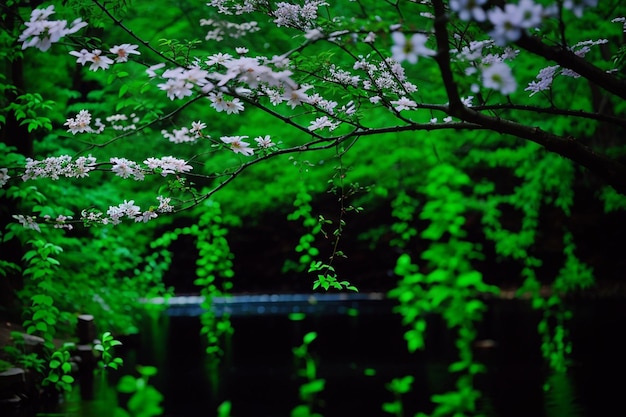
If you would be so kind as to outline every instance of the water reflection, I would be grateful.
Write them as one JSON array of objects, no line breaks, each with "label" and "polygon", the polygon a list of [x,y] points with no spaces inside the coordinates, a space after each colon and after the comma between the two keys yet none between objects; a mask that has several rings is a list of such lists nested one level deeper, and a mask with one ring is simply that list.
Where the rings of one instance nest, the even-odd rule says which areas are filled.
[{"label": "water reflection", "polygon": [[[177,314],[148,314],[140,336],[125,343],[123,373],[130,373],[137,364],[157,366],[159,373],[151,381],[165,396],[165,417],[213,417],[221,402],[232,402],[232,415],[239,417],[287,417],[298,403],[299,380],[291,349],[301,344],[303,335],[313,330],[320,334],[310,348],[319,360],[319,376],[328,382],[320,396],[319,413],[326,417],[364,416],[383,417],[382,404],[394,399],[384,386],[393,379],[407,375],[414,376],[413,390],[403,396],[405,415],[432,411],[430,396],[453,388],[455,379],[447,370],[454,348],[446,349],[454,341],[439,330],[431,336],[425,351],[409,355],[402,337],[403,330],[399,317],[391,313],[390,305],[381,304],[376,307],[371,303],[356,315],[353,304],[339,315],[335,304],[332,314],[309,314],[297,321],[290,320],[286,314],[245,314],[232,316],[234,332],[224,349],[226,353],[219,363],[205,356],[200,320],[197,316],[184,316],[178,306]],[[476,378],[476,388],[482,392],[478,411],[488,417],[596,417],[620,409],[624,383],[610,381],[625,368],[620,351],[624,336],[614,330],[614,325],[624,319],[623,307],[614,306],[606,311],[594,305],[579,306],[572,323],[574,343],[574,366],[566,373],[546,374],[536,330],[537,318],[520,303],[506,301],[490,307],[495,312],[485,333],[494,343],[476,345],[476,357],[487,366],[488,372]],[[119,376],[112,375],[108,384],[99,385],[95,401],[79,401],[75,394],[66,401],[61,417],[109,417],[114,407],[116,393],[111,387]]]},{"label": "water reflection", "polygon": [[548,377],[544,386],[545,396],[545,413],[546,417],[584,417],[585,413],[582,407],[577,401],[578,396],[574,388],[571,377],[565,373],[554,373]]}]

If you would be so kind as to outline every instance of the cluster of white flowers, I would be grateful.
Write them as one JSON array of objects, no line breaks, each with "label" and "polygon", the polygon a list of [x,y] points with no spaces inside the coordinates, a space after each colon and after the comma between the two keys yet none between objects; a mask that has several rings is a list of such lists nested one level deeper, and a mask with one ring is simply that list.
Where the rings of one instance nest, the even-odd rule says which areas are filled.
[{"label": "cluster of white flowers", "polygon": [[[254,57],[224,58],[219,64],[227,69],[225,74],[217,73],[212,74],[213,78],[218,81],[218,86],[222,86],[232,80],[242,83],[252,89],[257,89],[260,85],[264,85],[272,87],[281,87],[293,89],[297,88],[297,84],[291,79],[292,72],[288,70],[283,70],[275,71],[268,63],[274,62],[266,58]],[[210,59],[207,64],[212,61]]]},{"label": "cluster of white flowers", "polygon": [[[230,146],[228,147],[235,153],[239,153],[245,156],[252,156],[255,152],[253,148],[251,147],[249,142],[243,141],[249,137],[247,136],[223,136],[219,139],[225,144]],[[276,146],[269,135],[259,136],[254,139],[259,149],[268,149]]]},{"label": "cluster of white flowers", "polygon": [[372,96],[370,100],[373,104],[380,101],[379,94],[389,93],[400,96],[418,91],[417,86],[408,80],[404,69],[400,63],[392,58],[388,58],[383,61],[376,63],[369,62],[369,57],[365,57],[361,56],[357,62],[353,65],[353,70],[362,70],[366,72],[367,76],[363,81],[361,87],[366,91],[373,92],[377,95]]},{"label": "cluster of white flowers", "polygon": [[397,62],[407,61],[412,64],[417,63],[419,56],[432,56],[437,53],[433,50],[425,46],[428,39],[426,35],[420,33],[416,33],[407,38],[403,33],[396,31],[391,33],[394,44],[391,48],[392,56]]},{"label": "cluster of white flowers", "polygon": [[52,223],[54,228],[72,230],[74,226],[70,223],[67,222],[70,221],[74,218],[71,216],[59,215],[54,219],[49,215],[44,215],[43,218],[48,223]]},{"label": "cluster of white flowers", "polygon": [[[106,126],[99,117],[94,120],[94,127],[91,126],[92,116],[88,110],[82,109],[75,117],[67,119],[63,126],[68,126],[68,132],[73,134],[82,133],[86,133],[99,134],[103,132]],[[115,131],[120,131],[137,130],[136,123],[139,123],[139,118],[133,112],[130,117],[124,114],[116,114],[106,117],[105,119]]]},{"label": "cluster of white flowers", "polygon": [[458,13],[459,18],[465,21],[474,20],[482,22],[486,19],[486,15],[484,10],[482,6],[488,1],[486,0],[450,0],[450,9]]},{"label": "cluster of white flowers", "polygon": [[170,174],[174,174],[185,173],[191,171],[193,167],[184,160],[170,156],[166,156],[159,158],[155,158],[151,157],[143,161],[146,166],[150,169],[157,173],[160,173],[164,177]]},{"label": "cluster of white flowers", "polygon": [[519,4],[507,3],[503,9],[499,7],[494,7],[487,12],[488,19],[494,27],[490,34],[496,44],[503,46],[510,42],[514,42],[520,38],[524,30],[537,27],[541,22],[544,16],[544,10],[542,4],[537,4],[532,0],[520,0]]},{"label": "cluster of white flowers", "polygon": [[[556,5],[547,8],[533,0],[520,0],[517,4],[509,3],[505,4],[504,8],[496,6],[485,11],[484,7],[488,4],[486,0],[450,0],[450,9],[458,14],[459,18],[466,21],[473,20],[480,22],[489,21],[493,27],[490,34],[496,44],[503,45],[518,40],[524,31],[530,29],[538,27],[544,18],[556,15],[557,11]],[[564,8],[572,11],[577,17],[581,17],[585,7],[593,7],[597,6],[597,0],[566,0],[561,4]]]},{"label": "cluster of white flowers", "polygon": [[[181,99],[192,95],[195,86],[200,87],[200,93],[205,95],[211,101],[211,105],[216,111],[231,114],[237,114],[244,110],[244,103],[239,97],[227,99],[223,91],[227,91],[225,85],[231,81],[239,85],[235,90],[239,95],[244,96],[254,90],[265,93],[275,105],[286,100],[293,107],[305,103],[307,96],[303,93],[310,87],[304,86],[299,86],[291,79],[292,71],[283,68],[289,65],[287,60],[282,57],[275,57],[271,59],[264,57],[251,57],[241,56],[236,58],[229,54],[218,53],[208,57],[204,63],[210,67],[218,65],[218,69],[225,69],[224,73],[217,71],[210,72],[197,66],[190,69],[177,68],[165,71],[162,75],[168,82],[157,85],[160,89],[165,90],[170,99]],[[156,76],[155,71],[161,68],[152,67],[148,69],[150,76]],[[244,54],[248,51],[244,48],[238,48],[239,53]],[[174,141],[183,141],[174,134]],[[183,137],[190,132],[183,132]]]},{"label": "cluster of white flowers", "polygon": [[206,33],[205,40],[223,41],[225,36],[236,39],[258,31],[260,30],[257,21],[252,21],[240,23],[231,22],[223,20],[205,19],[200,19],[200,26],[208,26],[213,28]]},{"label": "cluster of white flowers", "polygon": [[[136,130],[137,128],[136,124],[138,123],[140,119],[135,113],[131,113],[129,116],[122,114],[114,114],[106,117],[105,119],[115,131],[123,131]],[[96,123],[98,123],[99,119],[96,119]]]},{"label": "cluster of white flowers", "polygon": [[166,130],[161,130],[162,136],[167,139],[171,142],[179,144],[180,143],[195,142],[199,136],[193,131],[186,127],[182,127],[181,129],[173,129],[171,133]]},{"label": "cluster of white flowers", "polygon": [[[68,222],[72,220],[72,216],[59,215],[54,219],[49,215],[44,215],[43,220],[47,223],[52,223],[54,228],[72,230],[74,225]],[[40,226],[37,222],[37,219],[33,216],[15,215],[11,216],[18,221],[25,228],[41,232]]]},{"label": "cluster of white flowers", "polygon": [[320,94],[316,93],[310,95],[306,100],[307,104],[315,107],[329,114],[335,114],[335,108],[337,107],[338,103],[334,101],[323,98]]},{"label": "cluster of white flowers", "polygon": [[92,132],[93,131],[90,125],[91,121],[91,114],[86,110],[82,110],[73,118],[68,118],[64,125],[68,127],[68,132],[71,132],[72,134],[88,132]]},{"label": "cluster of white flowers", "polygon": [[[125,200],[117,206],[109,206],[105,217],[104,213],[94,208],[82,211],[80,220],[86,224],[91,224],[116,225],[121,223],[124,218],[130,219],[136,222],[147,222],[158,217],[158,213],[166,213],[174,211],[174,206],[171,205],[171,197],[156,196],[159,203],[158,207],[151,207],[147,210],[141,210],[140,206],[136,205],[134,200]],[[61,216],[56,219],[58,223]],[[64,222],[67,218],[61,220]]]},{"label": "cluster of white flowers", "polygon": [[193,168],[186,161],[170,156],[158,158],[150,157],[143,161],[146,167],[143,167],[137,162],[123,158],[112,157],[109,162],[112,166],[111,171],[121,178],[133,178],[134,180],[141,181],[145,179],[145,174],[151,172],[160,174],[164,177],[170,174],[175,174],[188,172]]},{"label": "cluster of white flowers", "polygon": [[331,64],[328,69],[329,73],[328,81],[334,82],[343,85],[347,86],[358,87],[361,82],[361,76],[353,74],[348,71],[338,67],[334,64]]},{"label": "cluster of white flowers", "polygon": [[86,49],[82,49],[79,51],[70,51],[69,54],[78,58],[75,61],[83,66],[90,62],[90,70],[95,71],[99,69],[107,70],[114,62],[120,63],[127,62],[130,54],[140,55],[140,51],[137,51],[138,45],[122,44],[110,48],[109,52],[114,55],[114,60],[104,55],[102,50],[98,49],[92,50],[91,52]]},{"label": "cluster of white flowers", "polygon": [[209,93],[208,98],[211,102],[211,106],[218,112],[224,111],[228,114],[237,114],[244,110],[244,106],[240,99],[235,97],[235,98],[229,100],[225,98],[223,92],[219,92],[215,93]]},{"label": "cluster of white flowers", "polygon": [[192,95],[194,86],[199,86],[203,93],[208,93],[215,87],[208,79],[209,72],[198,67],[188,69],[180,67],[164,71],[161,77],[167,80],[165,83],[158,84],[159,89],[166,91],[167,95],[171,100],[184,98]]},{"label": "cluster of white flowers", "polygon": [[406,97],[401,97],[397,100],[394,100],[390,102],[394,107],[394,109],[398,112],[399,112],[403,110],[412,110],[416,108],[417,108],[417,103],[414,101]]},{"label": "cluster of white flowers", "polygon": [[495,44],[494,40],[490,39],[481,41],[472,41],[467,45],[463,46],[461,50],[451,49],[454,61],[465,65],[465,76],[472,77],[478,76],[471,88],[474,93],[480,91],[481,86],[485,88],[493,89],[505,95],[513,93],[517,88],[517,83],[510,68],[505,62],[514,59],[518,54],[520,50],[515,50],[507,46],[496,53],[492,52]]},{"label": "cluster of white flowers", "polygon": [[16,215],[12,215],[12,217],[18,221],[24,228],[34,230],[40,232],[41,232],[40,225],[36,222],[36,218],[32,216]]},{"label": "cluster of white flowers", "polygon": [[596,7],[599,0],[563,0],[563,7],[572,11],[578,18],[582,17],[585,8],[590,7]]},{"label": "cluster of white flowers", "polygon": [[280,2],[276,4],[276,8],[273,12],[274,22],[278,27],[285,26],[293,27],[305,31],[309,30],[313,28],[318,15],[318,9],[319,7],[328,5],[328,3],[322,0],[305,0],[304,4],[302,5],[293,4],[285,2]]},{"label": "cluster of white flowers", "polygon": [[254,150],[250,147],[250,143],[244,141],[242,140],[248,138],[248,136],[222,136],[220,139],[222,142],[230,146],[230,149],[235,153],[239,153],[246,156],[250,156],[254,154]]},{"label": "cluster of white flowers", "polygon": [[67,126],[67,131],[74,135],[78,133],[103,133],[105,126],[100,119],[101,118],[97,118],[94,122],[95,129],[91,127],[91,113],[87,110],[82,109],[75,117],[68,118],[62,126]]},{"label": "cluster of white flowers", "polygon": [[85,157],[83,156],[79,157],[74,160],[68,155],[64,155],[57,157],[49,157],[40,161],[29,158],[26,159],[25,171],[21,178],[24,181],[42,178],[50,178],[57,181],[60,177],[77,178],[87,177],[90,171],[94,170],[96,166],[96,159],[90,155]]},{"label": "cluster of white flowers", "polygon": [[484,67],[481,77],[482,77],[482,83],[484,87],[498,91],[504,95],[509,95],[516,91],[517,87],[517,83],[509,66],[503,62],[497,62]]},{"label": "cluster of white flowers", "polygon": [[137,162],[129,160],[125,158],[112,157],[109,161],[112,165],[111,171],[120,177],[125,179],[131,177],[137,181],[141,181],[145,179],[145,174],[143,169]]},{"label": "cluster of white flowers", "polygon": [[[567,68],[563,68],[557,64],[553,66],[549,66],[540,70],[535,80],[529,83],[525,90],[530,92],[530,97],[539,92],[548,90],[551,88],[554,78],[559,75],[568,76],[574,78],[580,77],[579,74]],[[584,57],[591,49],[592,46],[608,43],[607,39],[600,39],[595,41],[590,40],[579,42],[570,48],[570,50],[580,57]]]},{"label": "cluster of white flowers", "polygon": [[6,185],[8,181],[11,177],[8,173],[8,169],[6,168],[0,168],[0,188],[4,187],[4,185]]},{"label": "cluster of white flowers", "polygon": [[553,80],[557,72],[560,68],[560,66],[556,65],[555,66],[551,66],[541,69],[537,76],[535,81],[530,82],[524,91],[529,91],[531,96],[539,92],[548,90],[552,87]]},{"label": "cluster of white flowers", "polygon": [[[96,158],[90,155],[78,157],[74,161],[69,154],[57,157],[49,157],[43,160],[26,159],[25,171],[22,177],[23,181],[41,178],[49,178],[57,181],[60,177],[77,178],[87,177],[96,167]],[[192,167],[186,161],[169,156],[158,158],[147,158],[144,162],[146,169],[136,162],[123,158],[112,157],[109,161],[112,166],[111,171],[121,178],[132,178],[136,180],[143,180],[146,173],[154,172],[163,175],[183,173],[190,171]],[[0,180],[9,178],[6,168],[1,168],[0,173]]]},{"label": "cluster of white flowers", "polygon": [[240,15],[246,13],[250,13],[257,10],[257,6],[258,0],[209,0],[206,6],[217,8],[218,13],[226,15]]},{"label": "cluster of white flowers", "polygon": [[75,33],[79,30],[88,25],[79,18],[75,19],[69,26],[65,20],[47,20],[51,15],[55,13],[54,5],[51,5],[43,9],[34,9],[31,13],[29,22],[25,22],[26,28],[21,34],[17,40],[22,43],[22,49],[33,47],[45,52],[50,48],[51,44],[57,42],[64,36]]},{"label": "cluster of white flowers", "polygon": [[191,133],[198,137],[205,137],[205,135],[201,132],[207,127],[206,123],[199,121],[195,121],[197,122],[192,122],[192,126],[190,130]]},{"label": "cluster of white flowers", "polygon": [[322,129],[327,128],[331,131],[337,128],[341,123],[332,119],[327,116],[321,116],[310,122],[310,127],[309,125],[308,130],[313,131]]},{"label": "cluster of white flowers", "polygon": [[146,222],[157,217],[157,213],[151,210],[144,211],[142,212],[139,206],[134,204],[134,200],[129,200],[131,201],[123,200],[125,201],[117,206],[110,206],[106,213],[109,217],[108,222],[115,225],[119,224],[124,217],[132,219],[136,222]]},{"label": "cluster of white flowers", "polygon": [[[454,119],[450,116],[448,116],[442,119],[443,123],[451,123],[453,120]],[[437,117],[434,117],[429,120],[430,125],[431,124],[435,124],[439,123]]]},{"label": "cluster of white flowers", "polygon": [[159,205],[156,210],[157,212],[162,213],[171,212],[175,209],[174,208],[171,204],[171,198],[169,197],[157,196],[157,200],[159,201]]},{"label": "cluster of white flowers", "polygon": [[254,139],[260,149],[268,149],[272,147],[276,146],[269,135],[264,135],[266,136],[261,136],[257,137]]},{"label": "cluster of white flowers", "polygon": [[[158,77],[163,80],[156,85],[172,100],[184,99],[196,94],[206,97],[217,112],[239,114],[249,100],[266,99],[273,105],[285,104],[293,109],[299,106],[311,106],[315,109],[308,131],[336,130],[344,120],[356,114],[357,107],[367,100],[350,101],[343,105],[323,97],[314,86],[295,82],[288,55],[269,57],[250,57],[246,47],[237,47],[234,54],[216,53],[203,60],[196,57],[191,66],[166,69],[164,62],[150,67],[146,71],[150,79]],[[375,53],[360,57],[350,69],[332,63],[316,73],[318,80],[367,93],[370,104],[383,105],[396,112],[417,110],[420,106],[414,99],[418,88],[407,79],[402,63],[416,64],[422,57],[435,57],[436,51],[427,47],[428,33],[409,33],[399,25],[390,27],[391,57],[382,59],[374,44],[377,36],[373,32],[351,33],[345,30],[329,33],[317,22],[320,8],[329,4],[325,0],[278,1],[270,9],[266,0],[209,0],[207,5],[226,15],[237,15],[259,11],[269,14],[276,26],[285,26],[301,30],[309,42],[324,38],[331,42],[345,40],[370,44]],[[466,76],[472,78],[472,91],[477,94],[483,87],[507,95],[515,92],[518,85],[507,62],[520,52],[509,47],[491,49],[494,45],[505,46],[516,41],[527,31],[538,27],[546,17],[557,16],[557,5],[547,6],[537,0],[522,0],[497,6],[486,0],[449,0],[449,7],[461,20],[483,22],[490,30],[490,40],[469,42],[460,50],[452,50],[455,62],[464,65]],[[34,47],[44,51],[64,36],[74,33],[87,25],[79,19],[72,22],[48,20],[55,12],[53,6],[32,11],[26,28],[19,38],[23,48]],[[111,165],[111,172],[120,177],[143,181],[148,174],[172,175],[183,174],[193,170],[189,162],[169,156],[159,158],[151,157],[140,163],[116,156],[99,165]],[[84,177],[97,167],[95,158],[91,156],[75,158],[65,155],[38,161],[27,158],[23,181],[37,178]],[[106,224],[118,224],[125,218],[146,222],[174,209],[169,198],[158,196],[159,206],[143,211],[131,200],[109,208],[105,214],[94,209],[83,211],[81,220]],[[88,64],[91,71],[106,70],[115,63],[127,62],[131,55],[140,55],[137,45],[122,44],[109,48],[68,52],[83,66]],[[210,27],[205,39],[221,41],[226,36],[236,38],[259,31],[258,23],[254,21],[242,23],[202,19],[199,25]],[[256,146],[250,144],[249,136],[220,136],[221,146],[244,156],[266,153],[277,144],[268,135],[255,137]],[[163,137],[174,143],[187,143],[211,137],[204,133],[207,123],[196,121],[189,127],[161,131]],[[90,111],[82,110],[64,124],[71,133],[101,133],[106,127],[98,117],[93,120]],[[549,89],[556,75],[579,76],[574,71],[552,65],[540,71],[536,79],[525,89],[532,94]],[[134,115],[115,114],[105,118],[115,131],[135,130],[139,119]],[[597,0],[564,0],[558,4],[579,17],[585,8],[597,5]],[[583,41],[569,49],[582,58],[594,46],[607,41]],[[43,217],[57,227],[71,227],[71,216]],[[26,227],[39,230],[34,217],[15,215],[16,219]],[[8,168],[0,168],[0,187],[5,186],[10,178]],[[471,107],[473,96],[462,99],[464,105]],[[626,17],[612,20],[623,25],[626,32]],[[430,123],[437,123],[437,118],[433,117]],[[452,122],[451,116],[442,121]]]}]

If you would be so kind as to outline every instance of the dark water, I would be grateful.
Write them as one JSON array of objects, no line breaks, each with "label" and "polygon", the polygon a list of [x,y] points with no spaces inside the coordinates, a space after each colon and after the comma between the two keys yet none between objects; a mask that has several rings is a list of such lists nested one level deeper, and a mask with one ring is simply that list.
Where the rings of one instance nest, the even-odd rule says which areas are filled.
[{"label": "dark water", "polygon": [[[315,411],[326,417],[364,416],[369,417],[390,416],[381,409],[382,403],[394,398],[384,387],[392,378],[413,375],[415,379],[411,392],[403,396],[405,415],[431,411],[430,395],[447,392],[454,387],[454,377],[447,372],[447,366],[455,357],[453,340],[442,324],[434,319],[430,321],[426,350],[412,354],[408,354],[399,317],[391,313],[389,304],[382,303],[376,308],[369,306],[357,315],[346,314],[355,310],[310,312],[303,321],[291,321],[283,311],[266,309],[260,314],[235,314],[231,319],[235,332],[226,343],[226,353],[218,366],[206,357],[198,316],[185,316],[180,309],[176,314],[147,318],[141,335],[125,343],[126,373],[136,364],[157,366],[159,374],[150,381],[165,395],[165,416],[178,417],[216,416],[216,407],[224,401],[232,402],[232,415],[236,417],[269,417],[290,416],[291,410],[299,403],[298,388],[303,381],[298,375],[291,348],[301,344],[303,335],[311,331],[319,333],[310,350],[318,360],[318,376],[326,380],[325,390],[318,395]],[[491,417],[586,417],[626,415],[623,399],[626,392],[624,377],[626,370],[626,303],[620,300],[576,301],[569,333],[573,342],[572,363],[567,374],[552,374],[541,357],[540,339],[536,331],[538,316],[522,301],[494,300],[484,323],[479,330],[480,338],[496,341],[496,347],[476,348],[476,358],[488,366],[488,372],[476,379],[476,387],[483,393],[479,402],[480,412]],[[108,406],[95,407],[103,402],[80,403],[70,400],[66,405],[66,416],[101,417]]]}]

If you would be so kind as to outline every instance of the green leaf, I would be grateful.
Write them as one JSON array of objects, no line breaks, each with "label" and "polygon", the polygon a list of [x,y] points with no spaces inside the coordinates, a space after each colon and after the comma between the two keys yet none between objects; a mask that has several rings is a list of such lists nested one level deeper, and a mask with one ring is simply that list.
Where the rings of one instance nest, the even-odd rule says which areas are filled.
[{"label": "green leaf", "polygon": [[218,415],[217,417],[229,417],[230,415],[232,406],[230,401],[225,401],[219,405],[217,409]]},{"label": "green leaf", "polygon": [[460,275],[457,279],[456,283],[458,286],[465,287],[473,286],[476,287],[482,284],[482,276],[480,272],[476,271],[470,271]]},{"label": "green leaf", "polygon": [[117,390],[121,393],[131,393],[136,391],[137,387],[137,380],[133,377],[129,375],[125,375],[120,378],[120,379],[117,386]]},{"label": "green leaf", "polygon": [[298,405],[293,409],[291,413],[291,417],[310,417],[311,415],[310,409],[308,405]]},{"label": "green leaf", "polygon": [[467,368],[469,364],[467,362],[463,361],[457,361],[448,366],[448,371],[451,372],[459,372]]},{"label": "green leaf", "polygon": [[119,407],[118,407],[114,410],[113,417],[132,417],[127,411]]},{"label": "green leaf", "polygon": [[289,320],[294,321],[300,321],[305,319],[306,318],[306,314],[301,312],[293,312],[288,315]]},{"label": "green leaf", "polygon": [[306,334],[305,334],[303,338],[303,342],[307,345],[314,341],[317,337],[317,333],[315,332],[310,332]]},{"label": "green leaf", "polygon": [[412,383],[414,382],[414,376],[408,375],[401,378],[394,378],[387,386],[388,390],[394,393],[400,394],[404,394],[410,391]]},{"label": "green leaf", "polygon": [[405,333],[404,337],[407,341],[408,349],[411,352],[413,352],[424,347],[424,338],[422,333],[415,330],[410,330]]},{"label": "green leaf", "polygon": [[42,310],[37,310],[33,315],[32,319],[36,321],[39,320],[40,320],[45,317],[49,314],[47,310],[41,309]]},{"label": "green leaf", "polygon": [[128,90],[129,86],[128,84],[123,84],[120,88],[119,90],[118,97],[120,97],[120,98],[125,95],[125,94]]},{"label": "green leaf", "polygon": [[304,384],[300,388],[300,394],[303,399],[310,395],[320,392],[324,390],[325,383],[325,379],[317,379]]},{"label": "green leaf", "polygon": [[153,376],[157,374],[157,368],[153,366],[138,366],[137,369],[140,374],[145,377],[148,377]]},{"label": "green leaf", "polygon": [[395,402],[387,402],[382,404],[382,410],[386,412],[395,415],[399,415],[402,409],[401,404],[397,401],[393,401]]},{"label": "green leaf", "polygon": [[38,294],[31,297],[33,304],[47,305],[51,305],[53,304],[53,300],[51,296],[40,294]]}]

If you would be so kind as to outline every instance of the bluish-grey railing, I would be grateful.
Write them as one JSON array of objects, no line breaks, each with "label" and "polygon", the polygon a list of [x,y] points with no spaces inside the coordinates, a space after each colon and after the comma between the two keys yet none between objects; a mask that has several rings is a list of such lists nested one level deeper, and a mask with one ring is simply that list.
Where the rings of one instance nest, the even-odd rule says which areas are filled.
[{"label": "bluish-grey railing", "polygon": [[[350,314],[358,311],[358,314],[370,314],[391,311],[392,302],[386,299],[384,293],[317,293],[313,294],[270,294],[236,295],[228,297],[214,297],[211,307],[217,315],[228,314],[232,316],[261,315],[287,315],[293,313],[297,313],[325,315]],[[199,316],[203,311],[204,297],[196,295],[170,297],[167,301],[162,298],[155,298],[145,301],[155,304],[168,303],[167,313],[171,316]]]}]

